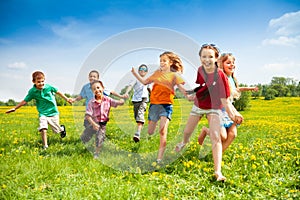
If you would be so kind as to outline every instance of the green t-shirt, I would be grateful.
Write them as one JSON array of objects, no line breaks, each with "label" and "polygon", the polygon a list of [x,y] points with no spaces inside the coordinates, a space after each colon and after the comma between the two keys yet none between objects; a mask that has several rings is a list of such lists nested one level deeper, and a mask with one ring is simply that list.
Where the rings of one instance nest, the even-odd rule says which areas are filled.
[{"label": "green t-shirt", "polygon": [[27,95],[24,100],[24,101],[28,102],[35,98],[36,101],[36,106],[39,113],[39,116],[48,116],[46,117],[54,116],[59,114],[55,98],[55,94],[57,93],[58,89],[48,84],[45,84],[44,88],[41,90],[37,89],[35,86],[35,85],[30,89]]}]

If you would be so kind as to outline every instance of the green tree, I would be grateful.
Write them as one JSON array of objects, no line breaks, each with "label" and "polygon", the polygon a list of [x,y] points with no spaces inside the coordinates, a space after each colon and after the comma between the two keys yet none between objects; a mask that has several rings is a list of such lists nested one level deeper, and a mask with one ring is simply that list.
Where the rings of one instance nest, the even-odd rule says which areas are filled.
[{"label": "green tree", "polygon": [[15,100],[11,99],[10,99],[6,102],[6,106],[16,106],[17,104],[17,102]]},{"label": "green tree", "polygon": [[266,91],[265,96],[265,100],[271,100],[275,99],[277,92],[277,90],[270,88],[269,87]]},{"label": "green tree", "polygon": [[249,104],[251,96],[251,92],[247,91],[248,92],[242,92],[240,98],[233,103],[234,107],[239,111],[242,111],[250,107]]}]

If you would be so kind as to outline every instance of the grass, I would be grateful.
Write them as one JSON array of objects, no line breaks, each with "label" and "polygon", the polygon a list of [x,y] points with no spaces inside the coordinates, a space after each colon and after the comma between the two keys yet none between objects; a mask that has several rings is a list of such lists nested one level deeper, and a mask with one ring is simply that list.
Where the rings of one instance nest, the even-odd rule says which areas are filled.
[{"label": "grass", "polygon": [[83,128],[84,107],[59,107],[61,124],[65,124],[68,136],[63,139],[49,131],[48,136],[49,149],[43,151],[40,136],[37,130],[37,110],[33,107],[23,107],[16,112],[8,115],[4,113],[9,107],[0,107],[1,122],[0,127],[0,199],[300,199],[300,136],[300,98],[278,98],[272,101],[259,100],[251,100],[251,109],[241,112],[246,121],[238,128],[238,136],[223,156],[222,170],[227,179],[225,183],[216,182],[213,176],[213,166],[210,148],[209,139],[206,139],[204,148],[197,145],[197,134],[201,127],[206,124],[206,119],[202,120],[193,135],[191,142],[182,154],[176,154],[173,150],[177,142],[181,140],[183,129],[191,108],[191,103],[184,101],[175,101],[173,118],[169,125],[168,144],[163,166],[158,166],[154,163],[157,153],[159,138],[158,133],[151,137],[147,136],[145,126],[140,143],[133,143],[132,138],[135,128],[131,106],[127,105],[112,109],[110,121],[107,125],[107,138],[99,160],[94,160],[91,152],[92,145],[84,146],[79,138]]}]

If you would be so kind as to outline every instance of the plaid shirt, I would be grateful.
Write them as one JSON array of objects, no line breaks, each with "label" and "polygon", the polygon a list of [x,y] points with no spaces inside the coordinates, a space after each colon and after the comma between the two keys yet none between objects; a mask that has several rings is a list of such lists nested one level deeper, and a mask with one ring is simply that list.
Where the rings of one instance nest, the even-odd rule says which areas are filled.
[{"label": "plaid shirt", "polygon": [[118,107],[116,106],[121,105],[118,101],[106,96],[103,96],[102,101],[99,103],[97,102],[95,98],[91,99],[88,104],[86,111],[86,115],[87,115],[91,116],[94,121],[97,122],[105,122],[109,121],[109,116],[110,108],[113,107]]}]

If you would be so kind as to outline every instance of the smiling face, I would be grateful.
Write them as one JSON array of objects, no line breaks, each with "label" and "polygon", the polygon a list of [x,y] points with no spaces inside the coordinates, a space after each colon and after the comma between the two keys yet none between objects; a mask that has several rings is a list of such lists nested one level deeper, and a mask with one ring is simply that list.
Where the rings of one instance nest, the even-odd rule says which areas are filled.
[{"label": "smiling face", "polygon": [[91,83],[95,81],[95,80],[99,80],[99,74],[96,72],[90,72],[89,74],[89,78],[88,76],[90,83]]},{"label": "smiling face", "polygon": [[228,56],[226,60],[222,63],[224,73],[229,76],[230,76],[234,73],[235,69],[235,60],[232,56]]},{"label": "smiling face", "polygon": [[99,81],[95,82],[92,84],[92,90],[94,94],[96,99],[99,100],[97,99],[102,99],[104,88],[101,82],[100,81],[98,82]]},{"label": "smiling face", "polygon": [[161,71],[166,72],[170,71],[170,67],[172,64],[172,62],[167,55],[164,55],[160,56],[160,67]]},{"label": "smiling face", "polygon": [[217,59],[215,55],[215,51],[213,49],[209,49],[205,48],[201,50],[200,60],[203,66],[207,71],[208,72],[214,71],[216,60],[217,62]]},{"label": "smiling face", "polygon": [[40,90],[44,88],[45,82],[45,78],[42,76],[40,76],[36,78],[33,82],[36,88]]}]

